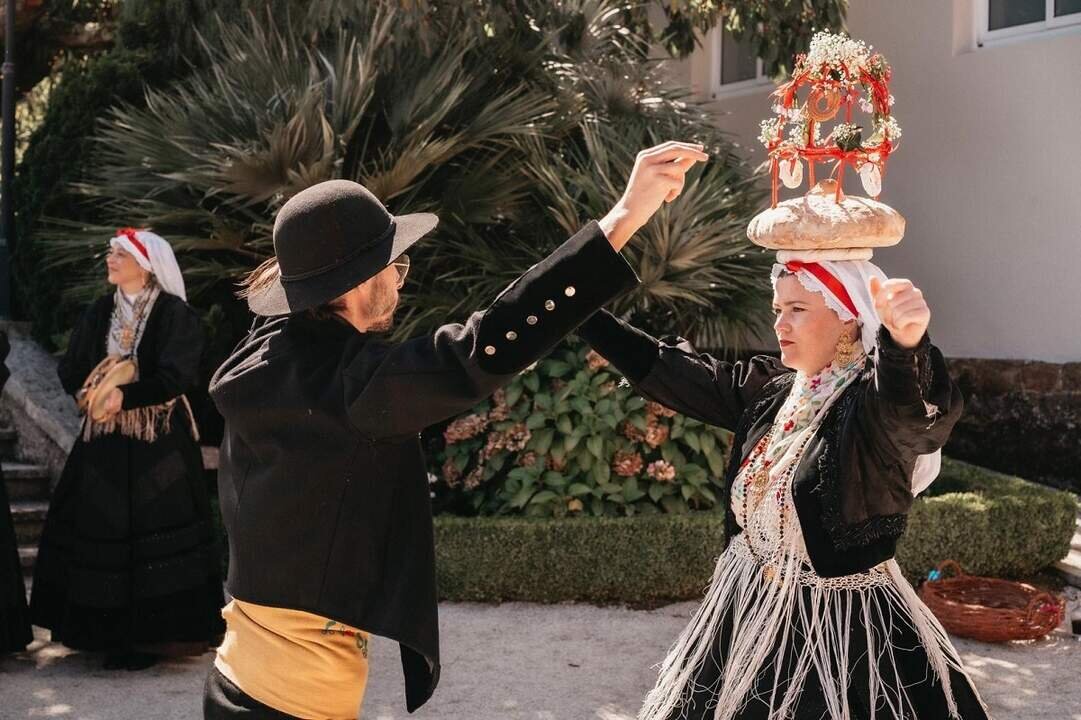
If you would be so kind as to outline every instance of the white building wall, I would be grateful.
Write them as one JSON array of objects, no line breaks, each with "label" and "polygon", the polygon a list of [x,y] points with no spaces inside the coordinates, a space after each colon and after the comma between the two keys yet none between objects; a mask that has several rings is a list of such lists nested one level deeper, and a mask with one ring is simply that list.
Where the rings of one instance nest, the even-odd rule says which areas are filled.
[{"label": "white building wall", "polygon": [[[890,159],[882,199],[906,215],[907,235],[898,247],[876,252],[876,261],[892,276],[910,277],[924,290],[932,308],[932,335],[948,356],[1071,362],[1081,357],[1081,25],[977,48],[975,0],[852,0],[848,16],[849,33],[882,51],[894,68],[891,89],[896,98],[895,114],[904,131],[899,150]],[[721,128],[732,132],[752,160],[764,160],[764,150],[757,140],[759,121],[770,114],[769,86],[711,103]],[[674,75],[708,98],[710,53],[708,46],[673,69]],[[854,172],[846,175],[846,186],[852,194],[862,192]]]}]

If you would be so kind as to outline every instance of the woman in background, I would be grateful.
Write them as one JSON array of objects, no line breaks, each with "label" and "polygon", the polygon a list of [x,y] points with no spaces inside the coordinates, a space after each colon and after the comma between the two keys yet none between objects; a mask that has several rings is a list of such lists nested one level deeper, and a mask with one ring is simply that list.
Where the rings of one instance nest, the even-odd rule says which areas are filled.
[{"label": "woman in background", "polygon": [[186,301],[184,281],[169,244],[157,234],[125,228],[112,238],[106,263],[109,281],[116,289],[93,303],[76,326],[57,372],[66,391],[84,401],[84,382],[105,358],[134,361],[137,368],[134,381],[109,389],[104,382],[94,404],[101,413],[88,413],[51,502],[33,582],[31,612],[34,623],[52,630],[52,639],[73,648],[106,651],[106,668],[137,670],[153,665],[158,656],[146,647],[171,641],[213,643],[223,631],[220,552],[213,527],[196,426],[185,394],[195,387],[203,337],[199,318]]}]

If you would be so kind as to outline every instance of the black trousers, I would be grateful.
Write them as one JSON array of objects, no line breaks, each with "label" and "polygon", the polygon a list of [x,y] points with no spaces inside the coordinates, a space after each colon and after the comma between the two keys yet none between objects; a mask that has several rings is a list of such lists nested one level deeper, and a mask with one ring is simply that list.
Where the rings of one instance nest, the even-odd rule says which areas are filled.
[{"label": "black trousers", "polygon": [[205,720],[229,720],[235,718],[243,718],[247,720],[298,720],[295,716],[289,715],[265,705],[250,697],[221,673],[217,668],[212,665],[205,684],[203,710]]}]

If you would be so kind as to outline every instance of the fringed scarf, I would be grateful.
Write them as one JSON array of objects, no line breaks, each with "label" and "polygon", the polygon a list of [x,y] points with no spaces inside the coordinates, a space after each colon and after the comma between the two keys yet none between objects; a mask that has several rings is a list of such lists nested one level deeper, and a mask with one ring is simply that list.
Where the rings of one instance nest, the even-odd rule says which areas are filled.
[{"label": "fringed scarf", "polygon": [[[813,672],[819,681],[830,720],[850,720],[853,716],[847,692],[856,658],[848,656],[854,627],[864,627],[870,676],[868,704],[876,720],[898,720],[915,716],[888,637],[895,623],[905,623],[914,628],[927,654],[933,675],[942,685],[951,719],[959,717],[950,682],[950,667],[964,674],[962,663],[940,623],[923,604],[892,559],[864,573],[838,578],[820,578],[812,569],[792,501],[792,478],[810,439],[814,436],[831,405],[863,374],[866,357],[862,355],[847,366],[831,365],[812,377],[798,372],[790,393],[766,436],[747,457],[733,484],[732,508],[743,529],[718,560],[708,595],[661,665],[658,681],[638,714],[639,720],[663,720],[687,716],[692,693],[705,689],[716,704],[711,717],[715,720],[730,720],[752,700],[769,705],[768,720],[785,719],[796,708],[807,677]],[[732,638],[725,649],[720,677],[714,687],[702,688],[695,683],[726,621],[732,623]],[[772,661],[773,682],[759,688],[755,682]]]}]

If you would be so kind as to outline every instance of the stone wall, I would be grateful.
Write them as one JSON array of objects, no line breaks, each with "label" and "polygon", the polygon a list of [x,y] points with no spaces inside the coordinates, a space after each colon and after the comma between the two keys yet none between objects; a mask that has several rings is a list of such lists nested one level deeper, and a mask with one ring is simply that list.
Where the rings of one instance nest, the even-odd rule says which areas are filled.
[{"label": "stone wall", "polygon": [[951,456],[1005,472],[1081,493],[1081,362],[1059,364],[1040,362],[973,359],[950,359],[950,369],[966,398],[966,409],[945,450]]},{"label": "stone wall", "polygon": [[56,374],[57,359],[41,348],[29,335],[28,328],[22,323],[2,321],[0,327],[7,332],[12,348],[6,363],[11,374],[0,397],[0,414],[5,422],[17,431],[16,454],[18,458],[47,466],[55,485],[80,426],[80,419],[73,401],[64,391]]}]

